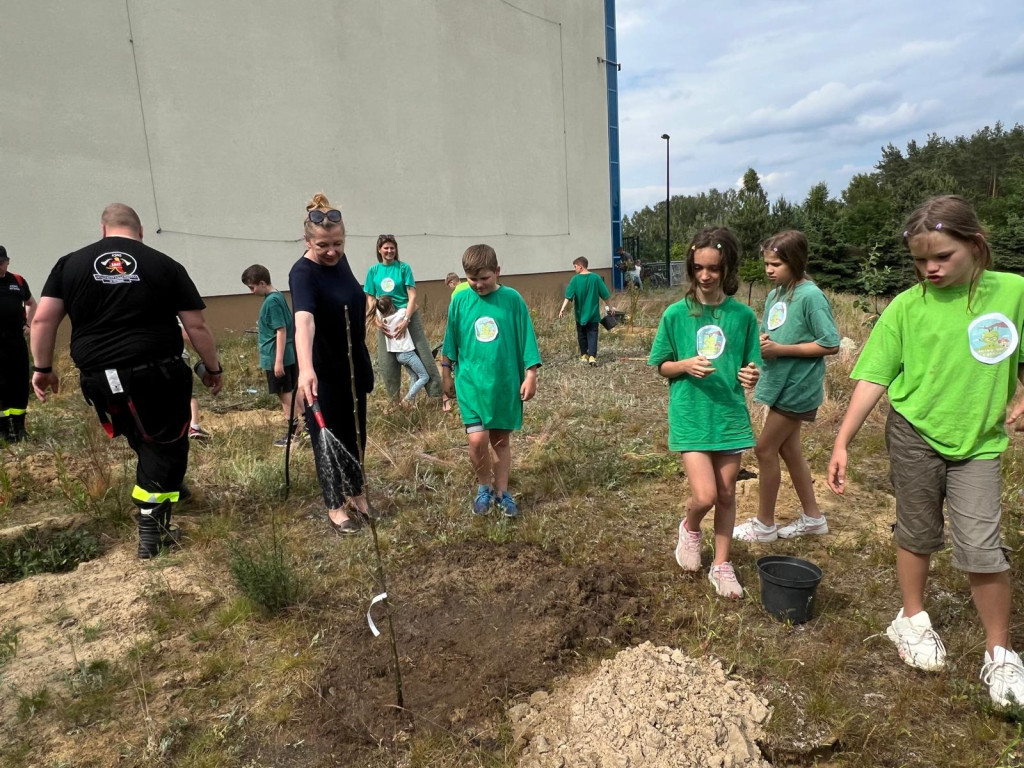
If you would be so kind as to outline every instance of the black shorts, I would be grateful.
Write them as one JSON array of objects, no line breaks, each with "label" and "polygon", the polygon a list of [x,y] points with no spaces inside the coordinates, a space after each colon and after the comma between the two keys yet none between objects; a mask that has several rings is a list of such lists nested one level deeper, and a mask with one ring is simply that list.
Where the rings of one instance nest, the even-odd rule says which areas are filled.
[{"label": "black shorts", "polygon": [[289,393],[294,391],[297,383],[298,368],[297,364],[286,365],[284,369],[284,375],[281,379],[276,377],[273,369],[266,371],[268,390],[270,394],[274,394]]}]

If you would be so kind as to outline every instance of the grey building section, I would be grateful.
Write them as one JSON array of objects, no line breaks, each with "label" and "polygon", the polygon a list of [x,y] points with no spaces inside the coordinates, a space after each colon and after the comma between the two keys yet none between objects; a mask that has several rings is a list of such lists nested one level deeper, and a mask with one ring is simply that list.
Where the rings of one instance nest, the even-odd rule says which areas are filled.
[{"label": "grey building section", "polygon": [[596,268],[610,267],[607,103],[604,65],[604,8],[594,0],[321,0],[256,4],[234,0],[141,3],[134,0],[94,0],[84,3],[39,0],[29,3],[5,2],[0,33],[0,236],[12,257],[12,268],[26,275],[37,292],[55,259],[98,236],[100,210],[111,201],[127,202],[141,213],[147,242],[183,262],[206,297],[245,293],[238,276],[248,264],[264,263],[283,287],[289,267],[299,255],[304,203],[320,190],[345,212],[351,260],[360,280],[374,259],[376,235],[393,232],[420,281],[436,280],[459,267],[461,252],[476,241],[494,244],[505,273],[524,276],[569,269],[574,257],[585,254]]}]

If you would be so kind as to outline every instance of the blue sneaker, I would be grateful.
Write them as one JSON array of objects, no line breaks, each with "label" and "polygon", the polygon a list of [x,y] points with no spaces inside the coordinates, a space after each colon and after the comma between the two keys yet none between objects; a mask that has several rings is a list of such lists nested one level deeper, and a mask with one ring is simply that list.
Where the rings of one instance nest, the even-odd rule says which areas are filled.
[{"label": "blue sneaker", "polygon": [[520,513],[516,502],[512,496],[505,490],[497,501],[497,503],[501,510],[505,518],[517,518]]},{"label": "blue sneaker", "polygon": [[495,503],[496,498],[491,487],[487,486],[478,486],[478,493],[473,504],[473,513],[481,516],[486,515],[490,512],[491,506]]}]

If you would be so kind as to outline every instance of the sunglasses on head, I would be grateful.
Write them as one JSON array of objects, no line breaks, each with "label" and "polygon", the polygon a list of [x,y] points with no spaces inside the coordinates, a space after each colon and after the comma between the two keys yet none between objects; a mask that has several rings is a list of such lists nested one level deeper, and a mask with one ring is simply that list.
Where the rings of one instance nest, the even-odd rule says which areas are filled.
[{"label": "sunglasses on head", "polygon": [[335,209],[330,209],[325,211],[318,209],[313,209],[308,212],[308,218],[310,222],[316,225],[322,225],[325,220],[334,223],[340,223],[342,219],[341,212]]}]

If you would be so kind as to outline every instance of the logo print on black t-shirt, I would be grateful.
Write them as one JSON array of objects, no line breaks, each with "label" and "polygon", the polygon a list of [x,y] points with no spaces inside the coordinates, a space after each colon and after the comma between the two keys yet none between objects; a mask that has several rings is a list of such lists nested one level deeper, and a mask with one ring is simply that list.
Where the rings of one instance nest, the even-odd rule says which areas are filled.
[{"label": "logo print on black t-shirt", "polygon": [[141,280],[135,273],[138,266],[135,258],[122,252],[107,252],[98,256],[94,262],[94,279],[107,285],[137,282]]}]

